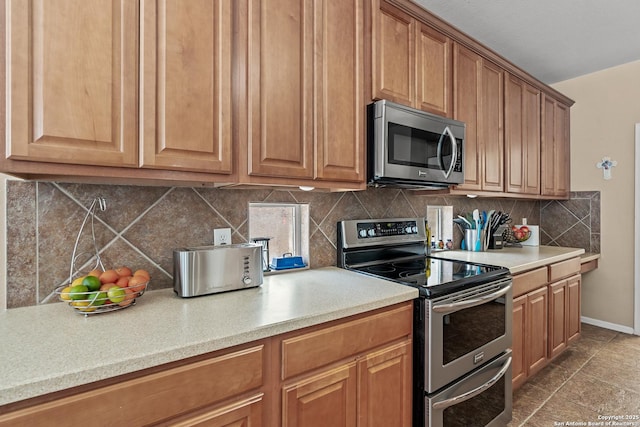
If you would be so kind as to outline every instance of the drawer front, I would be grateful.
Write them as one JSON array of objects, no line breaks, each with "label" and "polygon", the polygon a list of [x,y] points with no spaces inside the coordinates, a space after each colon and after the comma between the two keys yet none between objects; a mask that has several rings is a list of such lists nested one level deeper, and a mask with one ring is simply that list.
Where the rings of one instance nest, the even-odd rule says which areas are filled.
[{"label": "drawer front", "polygon": [[302,373],[366,351],[389,342],[412,335],[413,302],[406,302],[391,310],[360,319],[351,321],[288,339],[282,340],[282,380],[286,379]]},{"label": "drawer front", "polygon": [[551,282],[579,273],[581,269],[581,265],[580,258],[576,257],[571,259],[553,264],[549,265],[549,281]]},{"label": "drawer front", "polygon": [[244,392],[261,387],[263,383],[263,376],[264,345],[257,346],[186,365],[177,367],[95,390],[81,393],[69,397],[17,411],[0,417],[0,426],[49,426],[52,420],[63,420],[66,425],[83,425],[104,423],[111,425],[145,425],[158,422],[178,414],[182,414]]},{"label": "drawer front", "polygon": [[518,297],[547,284],[548,278],[548,274],[547,267],[545,266],[520,274],[513,276],[513,296],[514,298]]}]

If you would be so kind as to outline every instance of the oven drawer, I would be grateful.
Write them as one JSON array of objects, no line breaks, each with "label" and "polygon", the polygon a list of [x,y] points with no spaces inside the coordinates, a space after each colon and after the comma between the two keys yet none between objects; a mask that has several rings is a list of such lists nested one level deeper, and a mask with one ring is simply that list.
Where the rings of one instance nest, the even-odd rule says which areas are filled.
[{"label": "oven drawer", "polygon": [[511,350],[507,350],[504,354],[486,364],[442,390],[434,394],[425,396],[425,410],[424,419],[429,421],[421,425],[432,427],[465,427],[473,425],[494,427],[506,425],[512,418]]}]

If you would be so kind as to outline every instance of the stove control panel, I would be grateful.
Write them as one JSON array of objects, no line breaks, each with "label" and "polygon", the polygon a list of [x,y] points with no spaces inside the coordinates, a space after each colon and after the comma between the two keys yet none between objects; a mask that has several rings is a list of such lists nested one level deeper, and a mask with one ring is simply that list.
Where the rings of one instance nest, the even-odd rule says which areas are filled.
[{"label": "stove control panel", "polygon": [[358,238],[363,238],[386,237],[399,236],[418,235],[418,224],[416,220],[405,220],[407,221],[387,222],[357,222],[357,232]]}]

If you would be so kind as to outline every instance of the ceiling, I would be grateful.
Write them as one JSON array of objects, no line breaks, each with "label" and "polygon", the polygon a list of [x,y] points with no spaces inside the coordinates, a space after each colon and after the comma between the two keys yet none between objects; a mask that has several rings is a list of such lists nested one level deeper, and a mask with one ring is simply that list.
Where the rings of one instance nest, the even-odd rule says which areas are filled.
[{"label": "ceiling", "polygon": [[544,83],[551,84],[640,59],[640,1],[636,0],[465,0],[412,0],[442,19],[496,52]]}]

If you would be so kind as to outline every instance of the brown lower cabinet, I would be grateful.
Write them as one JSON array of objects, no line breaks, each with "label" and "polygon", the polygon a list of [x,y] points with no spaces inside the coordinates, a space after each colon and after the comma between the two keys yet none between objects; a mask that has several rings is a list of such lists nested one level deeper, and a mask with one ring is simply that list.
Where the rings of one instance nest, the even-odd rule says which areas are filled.
[{"label": "brown lower cabinet", "polygon": [[580,298],[581,278],[579,257],[568,260],[548,265],[514,276],[513,293],[513,335],[512,346],[513,356],[512,381],[514,389],[520,387],[529,378],[538,372],[566,349],[569,343],[580,337]]},{"label": "brown lower cabinet", "polygon": [[411,424],[412,378],[412,323],[413,303],[409,301],[367,313],[268,338],[232,348],[73,389],[63,391],[0,407],[0,426],[48,426],[55,419],[63,425],[98,425],[245,426],[249,427],[264,426],[405,426]]}]

